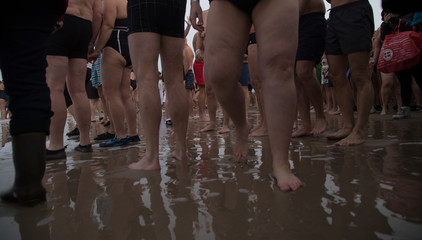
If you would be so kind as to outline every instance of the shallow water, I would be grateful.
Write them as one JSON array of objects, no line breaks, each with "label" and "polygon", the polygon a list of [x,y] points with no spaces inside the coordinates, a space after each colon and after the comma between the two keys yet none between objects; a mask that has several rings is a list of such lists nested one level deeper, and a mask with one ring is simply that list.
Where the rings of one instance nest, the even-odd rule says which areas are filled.
[{"label": "shallow water", "polygon": [[[162,123],[160,133],[160,157],[161,171],[153,172],[134,171],[127,169],[128,163],[135,161],[146,152],[144,144],[102,149],[94,144],[94,152],[89,154],[71,151],[77,144],[76,140],[67,139],[67,160],[48,162],[44,182],[47,192],[47,203],[31,208],[26,208],[0,203],[0,223],[1,239],[223,239],[422,239],[422,113],[412,112],[412,119],[392,120],[390,116],[371,115],[368,127],[368,139],[365,144],[353,147],[337,147],[322,136],[293,139],[291,143],[290,160],[293,171],[304,183],[304,187],[293,193],[286,193],[279,191],[270,177],[271,169],[271,159],[268,138],[264,137],[250,139],[249,161],[244,165],[233,161],[232,148],[235,137],[233,129],[230,134],[202,133],[197,132],[205,123],[191,122],[188,132],[188,149],[193,158],[188,162],[179,162],[169,157],[174,140],[171,128]],[[13,184],[13,164],[11,158],[11,147],[7,120],[1,123],[2,141],[0,152],[0,191],[5,190]],[[339,116],[328,116],[329,132],[335,130],[341,123]],[[103,125],[94,122],[92,137],[103,131]],[[252,108],[249,118],[252,123],[256,123],[257,111]],[[68,119],[67,129],[73,128],[74,123]]]}]

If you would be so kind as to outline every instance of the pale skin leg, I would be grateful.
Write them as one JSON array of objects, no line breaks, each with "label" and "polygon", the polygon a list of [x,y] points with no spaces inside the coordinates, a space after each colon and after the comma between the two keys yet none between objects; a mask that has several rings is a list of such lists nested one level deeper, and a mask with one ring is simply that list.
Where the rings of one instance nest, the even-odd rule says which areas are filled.
[{"label": "pale skin leg", "polygon": [[[296,77],[295,79],[298,84],[296,84],[297,88],[300,88],[300,92],[297,92],[304,96],[298,96],[298,101],[300,97],[302,97],[298,103],[298,110],[301,116],[303,126],[306,128],[299,129],[293,133],[293,136],[297,137],[305,135],[314,135],[320,134],[326,130],[326,122],[323,107],[322,93],[321,92],[320,87],[313,70],[315,63],[314,61],[301,60],[296,62]],[[311,129],[311,121],[309,111],[309,101],[314,106],[316,117],[314,127],[315,128]]]},{"label": "pale skin leg", "polygon": [[134,72],[136,73],[137,85],[142,87],[139,88],[139,99],[142,104],[140,106],[140,110],[141,120],[146,141],[146,151],[144,156],[137,162],[129,164],[129,169],[146,170],[160,170],[159,157],[159,130],[161,118],[161,108],[160,97],[157,82],[157,75],[158,69],[157,65],[160,48],[160,35],[153,33],[135,33],[128,36],[130,53],[132,57]]},{"label": "pale skin leg", "polygon": [[[216,114],[218,105],[216,97],[209,83],[206,83],[205,85],[206,97],[207,107],[209,118],[209,122],[206,127],[205,127],[199,131],[201,132],[216,131],[217,129],[217,125]],[[204,68],[204,78],[206,77],[205,66]]]},{"label": "pale skin leg", "polygon": [[90,144],[90,107],[89,100],[87,96],[85,87],[86,69],[87,59],[74,58],[69,60],[69,71],[67,77],[67,86],[74,105],[75,111],[75,119],[78,125],[79,130],[80,134],[80,145],[86,145]]},{"label": "pale skin leg", "polygon": [[59,150],[64,148],[63,137],[66,120],[67,111],[66,110],[66,105],[64,96],[64,92],[66,77],[68,70],[68,61],[67,57],[59,56],[47,56],[47,60],[48,64],[46,75],[47,83],[50,89],[50,93],[52,110],[54,114],[51,118],[50,128],[49,143],[48,150]]},{"label": "pale skin leg", "polygon": [[251,130],[249,137],[259,137],[268,135],[268,130],[266,121],[265,116],[265,111],[263,105],[262,83],[259,74],[257,58],[258,60],[258,49],[257,44],[252,44],[248,46],[248,60],[250,76],[251,84],[255,91],[257,97],[257,101],[260,114],[260,121],[259,125],[255,128]]},{"label": "pale skin leg", "polygon": [[[258,62],[262,81],[264,100],[270,145],[272,150],[273,166],[274,175],[277,180],[277,184],[282,191],[296,190],[302,186],[302,182],[291,172],[288,157],[292,128],[295,117],[296,107],[296,97],[294,81],[294,64],[296,53],[298,29],[298,13],[299,15],[298,2],[295,0],[283,0],[279,1],[271,0],[263,0],[258,3],[253,12],[253,20],[256,31],[257,41],[266,44],[258,44]],[[284,23],[287,28],[273,28],[280,22]]]},{"label": "pale skin leg", "polygon": [[205,86],[204,84],[203,86],[199,86],[198,104],[199,121],[202,122],[208,122],[210,119],[206,116],[205,111],[206,92]]},{"label": "pale skin leg", "polygon": [[223,120],[223,124],[222,128],[218,131],[219,134],[223,134],[231,132],[230,131],[229,125],[230,123],[230,119],[227,112],[225,111],[223,111],[224,118]]},{"label": "pale skin leg", "polygon": [[[241,67],[250,26],[250,20],[246,14],[238,9],[227,1],[213,1],[212,6],[208,15],[207,36],[207,46],[205,49],[205,74],[207,80],[211,85],[218,100],[233,122],[236,130],[236,143],[234,149],[234,154],[237,161],[246,161],[248,149],[248,135],[249,131],[246,119],[244,95],[241,87],[238,82],[241,74]],[[230,71],[227,71],[227,66],[230,66]],[[226,54],[219,54],[222,52]]]},{"label": "pale skin leg", "polygon": [[381,115],[386,115],[387,113],[388,102],[391,95],[392,89],[394,82],[394,73],[381,73],[383,72],[380,73],[382,82],[381,88],[382,108]]},{"label": "pale skin leg", "polygon": [[157,68],[158,54],[160,53],[163,65],[163,70],[166,77],[166,86],[169,103],[169,107],[170,115],[174,124],[174,129],[176,137],[176,145],[174,150],[172,156],[179,160],[187,160],[186,145],[186,133],[188,121],[188,104],[182,76],[182,69],[178,63],[181,63],[183,59],[183,39],[161,36],[155,33],[134,33],[129,36],[129,42],[133,65],[140,88],[139,97],[141,103],[141,116],[147,148],[145,155],[142,159],[135,163],[130,164],[128,168],[142,170],[160,170],[158,155],[159,137],[159,129],[161,118],[161,108],[160,99],[157,82]]},{"label": "pale skin leg", "polygon": [[104,50],[101,70],[101,74],[103,82],[104,92],[109,102],[110,113],[114,128],[117,138],[121,139],[126,137],[125,124],[125,118],[128,122],[128,126],[130,126],[131,134],[135,135],[137,131],[133,129],[136,124],[135,106],[131,99],[129,75],[130,77],[130,69],[124,67],[126,62],[120,54],[112,48],[106,47]]},{"label": "pale skin leg", "polygon": [[170,116],[174,124],[173,129],[175,133],[175,149],[172,153],[172,156],[178,160],[182,160],[183,161],[188,160],[186,142],[186,137],[189,114],[189,105],[188,100],[183,82],[183,69],[181,68],[179,63],[183,62],[183,51],[184,39],[172,37],[162,36],[161,39],[161,49],[160,53],[162,61],[163,71],[164,76],[166,76],[166,86],[169,103],[168,102]]},{"label": "pale skin leg", "polygon": [[[337,137],[336,139],[345,138],[336,143],[336,145],[343,146],[349,146],[361,144],[365,141],[365,129],[369,114],[373,104],[373,88],[370,79],[368,66],[369,56],[369,52],[362,51],[364,52],[349,53],[347,57],[339,55],[332,55],[328,57],[329,64],[336,62],[344,63],[343,70],[335,67],[341,67],[341,65],[334,67],[330,66],[330,75],[333,71],[338,73],[333,75],[333,84],[335,88],[334,91],[344,119],[344,123],[343,128],[333,135],[327,136],[327,138],[335,139]],[[357,89],[357,104],[358,112],[356,124],[353,126],[354,119],[353,112],[353,96],[347,80],[343,83],[340,83],[342,76],[337,74],[345,73],[347,59],[348,60],[352,75],[351,81],[353,81]],[[343,75],[344,79],[347,75]]]},{"label": "pale skin leg", "polygon": [[188,99],[189,113],[189,120],[193,120],[194,118],[193,108],[193,104],[192,89],[186,89],[186,94]]}]

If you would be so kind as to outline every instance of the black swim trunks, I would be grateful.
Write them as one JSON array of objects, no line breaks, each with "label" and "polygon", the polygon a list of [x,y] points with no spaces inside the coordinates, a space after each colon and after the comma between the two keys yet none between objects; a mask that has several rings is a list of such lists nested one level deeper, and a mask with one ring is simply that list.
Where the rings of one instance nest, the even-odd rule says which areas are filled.
[{"label": "black swim trunks", "polygon": [[323,13],[310,13],[304,15],[300,17],[299,22],[299,33],[298,48],[296,57],[296,61],[305,60],[315,61],[316,63],[320,62],[320,61],[325,49],[326,22],[326,20]]},{"label": "black swim trunks", "polygon": [[362,0],[335,7],[331,9],[329,18],[327,22],[326,49],[326,55],[340,55],[363,51],[370,51],[372,48],[372,38],[374,31],[374,24],[372,7],[367,0]]},{"label": "black swim trunks", "polygon": [[250,34],[249,35],[248,45],[254,44],[258,43],[256,41],[256,33],[254,32]]},{"label": "black swim trunks", "polygon": [[170,1],[166,0],[128,0],[128,4],[127,8],[128,14],[128,20],[129,34],[140,32],[150,32],[157,33],[161,35],[180,38],[184,38],[184,22],[186,6],[186,0],[174,0]]},{"label": "black swim trunks", "polygon": [[192,70],[188,70],[188,71],[184,77],[185,83],[185,88],[188,89],[192,89],[194,88],[194,84],[195,78]]},{"label": "black swim trunks", "polygon": [[92,26],[90,21],[71,15],[66,14],[64,17],[63,27],[51,36],[49,46],[47,51],[47,55],[61,56],[65,56],[70,59],[75,58],[80,58],[87,59],[88,50],[89,42],[92,36]]},{"label": "black swim trunks", "polygon": [[260,0],[228,0],[238,8],[246,13],[251,17],[252,16],[252,12],[254,8],[259,1]]},{"label": "black swim trunks", "polygon": [[128,67],[132,65],[132,64],[129,51],[128,38],[128,34],[127,19],[116,19],[113,31],[108,41],[105,46],[106,47],[111,47],[122,55],[126,61],[126,66],[124,67]]}]

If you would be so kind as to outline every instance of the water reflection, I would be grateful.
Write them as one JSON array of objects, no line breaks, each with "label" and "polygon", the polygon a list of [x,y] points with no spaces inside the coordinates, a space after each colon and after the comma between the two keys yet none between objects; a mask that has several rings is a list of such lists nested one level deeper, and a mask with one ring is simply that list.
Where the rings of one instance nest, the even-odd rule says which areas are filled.
[{"label": "water reflection", "polygon": [[[67,161],[48,162],[45,183],[48,193],[48,203],[30,209],[13,207],[0,203],[0,229],[7,238],[30,238],[35,234],[41,239],[257,239],[418,239],[422,234],[422,153],[421,144],[422,128],[419,123],[422,118],[421,113],[406,121],[391,121],[375,115],[369,126],[367,143],[361,146],[343,148],[337,147],[322,137],[310,137],[292,140],[290,150],[290,155],[292,170],[304,181],[304,187],[297,192],[285,193],[279,191],[269,176],[272,170],[272,162],[268,138],[250,138],[249,162],[236,164],[232,156],[235,134],[199,133],[201,123],[189,125],[188,148],[192,158],[187,162],[180,162],[168,157],[174,142],[173,132],[163,124],[160,131],[160,156],[161,172],[130,171],[126,166],[145,154],[145,143],[120,148],[100,149],[94,146],[94,153],[84,154],[68,151]],[[0,150],[0,180],[13,179],[9,172],[13,172],[9,150]],[[334,125],[339,124],[339,118],[330,116],[329,123]],[[69,146],[76,144],[75,140],[66,140]],[[105,130],[96,125],[96,132]],[[256,121],[256,114],[250,121]],[[6,132],[2,127],[2,136]],[[4,187],[9,185],[6,180]]]}]

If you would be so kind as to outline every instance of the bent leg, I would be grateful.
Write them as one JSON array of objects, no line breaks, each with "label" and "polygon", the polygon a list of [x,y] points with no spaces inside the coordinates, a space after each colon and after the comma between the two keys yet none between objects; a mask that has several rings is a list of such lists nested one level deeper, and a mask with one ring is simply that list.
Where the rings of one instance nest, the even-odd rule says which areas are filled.
[{"label": "bent leg", "polygon": [[205,50],[205,70],[206,78],[211,85],[218,100],[236,127],[236,144],[234,150],[234,154],[237,161],[246,161],[248,151],[247,140],[249,131],[246,119],[244,94],[239,82],[241,71],[243,55],[245,51],[250,27],[250,20],[246,14],[227,1],[214,1],[208,15],[207,42]]},{"label": "bent leg", "polygon": [[[298,189],[302,184],[300,180],[291,172],[289,161],[289,147],[296,110],[296,97],[294,81],[294,65],[297,46],[299,6],[297,0],[261,0],[255,8],[253,14],[253,20],[256,31],[257,42],[263,44],[258,44],[258,58],[260,74],[262,77],[263,95],[268,127],[268,131],[272,152],[274,176],[277,178],[277,183],[280,189],[285,191]],[[284,23],[285,28],[275,28],[280,22]]]}]

